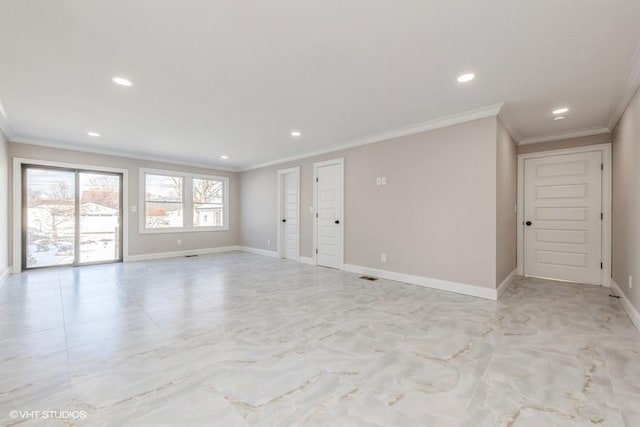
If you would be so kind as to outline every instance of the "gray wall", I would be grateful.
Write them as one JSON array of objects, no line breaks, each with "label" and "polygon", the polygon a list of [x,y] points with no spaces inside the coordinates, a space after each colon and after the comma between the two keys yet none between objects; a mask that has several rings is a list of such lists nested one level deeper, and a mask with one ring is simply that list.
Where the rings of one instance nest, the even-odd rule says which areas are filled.
[{"label": "gray wall", "polygon": [[552,150],[566,149],[570,148],[600,144],[611,143],[613,134],[609,133],[602,134],[580,137],[570,138],[547,142],[521,145],[517,147],[517,154],[522,154],[533,153]]},{"label": "gray wall", "polygon": [[517,147],[515,142],[498,118],[497,129],[497,165],[496,188],[497,193],[496,216],[496,284],[498,285],[508,277],[516,268],[517,215],[515,210],[517,202]]},{"label": "gray wall", "polygon": [[[313,162],[343,157],[345,161],[345,263],[490,288],[496,287],[496,160],[496,117],[484,119],[301,160],[244,172],[240,176],[242,213],[240,220],[242,245],[260,249],[275,250],[277,238],[277,170],[297,166],[301,167],[301,256],[311,257],[313,252],[313,217],[309,210],[313,203]],[[376,186],[375,178],[386,175],[388,182],[387,186]],[[380,253],[387,254],[387,264],[380,261]]]},{"label": "gray wall", "polygon": [[[129,206],[139,206],[138,192],[139,171],[140,167],[190,172],[229,177],[229,193],[230,206],[229,219],[230,229],[225,231],[172,233],[154,234],[140,234],[138,230],[139,220],[138,213],[128,212],[129,218],[129,255],[136,255],[230,246],[237,245],[239,241],[239,189],[237,173],[166,163],[142,160],[46,147],[17,143],[9,143],[9,154],[11,158],[15,157],[42,160],[119,168],[128,170],[129,182]],[[9,191],[12,198],[12,183],[10,183]],[[177,245],[177,239],[182,239],[182,245]],[[10,250],[9,258],[12,262],[12,254]],[[11,181],[13,173],[8,173]]]},{"label": "gray wall", "polygon": [[9,190],[7,178],[9,175],[9,155],[8,150],[9,144],[4,134],[0,130],[0,218],[0,274],[4,273],[9,265],[9,245],[10,231],[8,218],[9,212]]},{"label": "gray wall", "polygon": [[[635,308],[640,310],[640,91],[633,98],[614,132],[612,148],[613,164],[612,170],[613,176],[613,203],[612,222],[613,226],[612,245],[612,273],[613,279],[621,288]],[[628,286],[629,275],[632,275],[635,283],[631,290]]]}]

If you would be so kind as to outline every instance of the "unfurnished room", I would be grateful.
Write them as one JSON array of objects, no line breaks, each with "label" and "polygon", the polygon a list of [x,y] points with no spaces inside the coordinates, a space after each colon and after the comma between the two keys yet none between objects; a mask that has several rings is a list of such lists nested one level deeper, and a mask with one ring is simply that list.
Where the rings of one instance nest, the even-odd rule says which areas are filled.
[{"label": "unfurnished room", "polygon": [[207,426],[640,427],[640,0],[406,0],[271,0],[0,0],[0,426]]}]

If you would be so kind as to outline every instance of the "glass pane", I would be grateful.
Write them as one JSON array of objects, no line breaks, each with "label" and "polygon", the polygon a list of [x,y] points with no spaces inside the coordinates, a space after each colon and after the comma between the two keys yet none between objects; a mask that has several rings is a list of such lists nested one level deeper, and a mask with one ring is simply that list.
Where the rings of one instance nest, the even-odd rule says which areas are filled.
[{"label": "glass pane", "polygon": [[219,180],[201,179],[193,179],[193,227],[219,227],[223,226],[223,219],[224,181]]},{"label": "glass pane", "polygon": [[159,175],[145,174],[145,185],[146,201],[179,202],[183,201],[182,195],[183,193],[183,177],[179,177]]},{"label": "glass pane", "polygon": [[184,226],[183,217],[183,194],[184,178],[177,176],[167,176],[161,175],[145,174],[145,220],[146,228],[172,228]]},{"label": "glass pane", "polygon": [[25,174],[26,230],[26,246],[25,251],[27,268],[72,264],[74,260],[75,222],[75,173],[51,169],[27,168]]},{"label": "glass pane", "polygon": [[79,176],[80,196],[80,263],[88,263],[120,260],[120,175],[80,172]]},{"label": "glass pane", "polygon": [[160,228],[183,227],[183,207],[182,203],[172,202],[146,202],[145,210],[146,214],[146,228]]}]

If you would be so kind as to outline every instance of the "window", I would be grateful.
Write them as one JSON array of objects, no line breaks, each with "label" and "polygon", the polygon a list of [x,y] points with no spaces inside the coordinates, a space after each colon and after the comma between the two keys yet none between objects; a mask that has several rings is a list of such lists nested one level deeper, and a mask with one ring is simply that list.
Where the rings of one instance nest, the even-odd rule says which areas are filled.
[{"label": "window", "polygon": [[151,229],[166,228],[175,228],[184,226],[184,220],[183,216],[184,208],[183,194],[184,186],[184,177],[180,176],[171,176],[151,174],[145,174],[145,228]]},{"label": "window", "polygon": [[228,230],[228,178],[224,177],[204,176],[181,172],[140,169],[140,190],[141,198],[140,233],[155,233],[201,231]]},{"label": "window", "polygon": [[193,227],[205,227],[210,226],[219,227],[223,226],[222,216],[224,195],[224,181],[220,180],[193,178]]}]

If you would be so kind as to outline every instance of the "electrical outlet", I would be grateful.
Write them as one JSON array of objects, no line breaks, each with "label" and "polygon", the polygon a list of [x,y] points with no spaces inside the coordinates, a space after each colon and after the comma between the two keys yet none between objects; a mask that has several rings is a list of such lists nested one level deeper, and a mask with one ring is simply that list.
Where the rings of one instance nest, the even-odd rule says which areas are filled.
[{"label": "electrical outlet", "polygon": [[629,280],[628,285],[630,289],[632,289],[633,283],[632,281],[633,279],[631,275],[629,275]]},{"label": "electrical outlet", "polygon": [[271,240],[268,240],[267,243],[268,247],[272,246],[271,245]]},{"label": "electrical outlet", "polygon": [[182,239],[177,239],[177,245],[182,245]]},{"label": "electrical outlet", "polygon": [[386,254],[381,254],[381,262],[386,263],[387,259]]},{"label": "electrical outlet", "polygon": [[376,185],[378,186],[382,185],[382,179],[381,177],[377,177],[376,180]]},{"label": "electrical outlet", "polygon": [[309,208],[309,213],[312,214],[314,213],[314,208],[315,207],[311,206]]},{"label": "electrical outlet", "polygon": [[137,207],[134,205],[132,205],[131,208],[131,212],[136,213],[137,211]]},{"label": "electrical outlet", "polygon": [[387,183],[387,178],[386,176],[381,178],[382,185],[386,185]]}]

